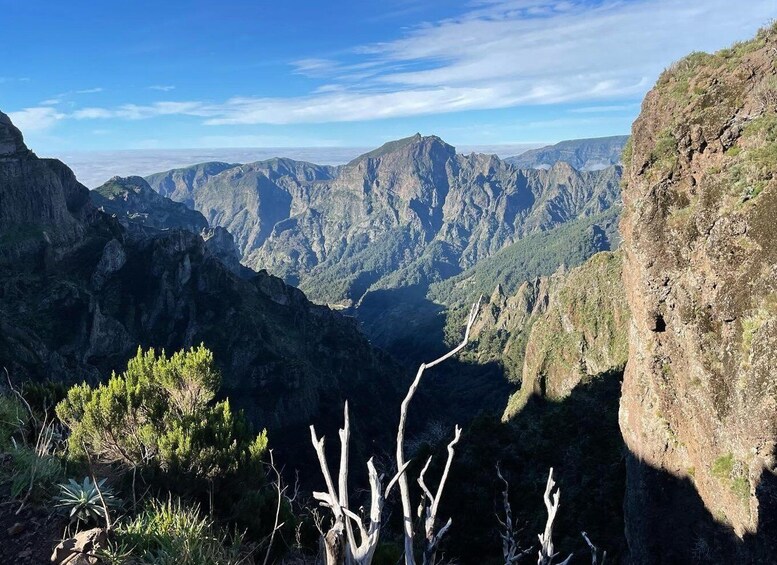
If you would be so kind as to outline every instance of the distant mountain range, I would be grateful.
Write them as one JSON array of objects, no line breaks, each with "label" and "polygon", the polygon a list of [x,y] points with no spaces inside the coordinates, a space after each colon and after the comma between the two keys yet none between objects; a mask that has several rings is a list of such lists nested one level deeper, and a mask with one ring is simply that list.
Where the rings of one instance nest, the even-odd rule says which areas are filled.
[{"label": "distant mountain range", "polygon": [[[375,303],[370,296],[377,293],[382,310],[386,310],[385,293],[398,288],[424,299],[429,285],[452,277],[530,235],[548,231],[567,222],[596,217],[619,203],[620,167],[613,165],[597,171],[580,171],[565,162],[556,162],[549,170],[521,169],[493,155],[474,154],[462,155],[438,137],[417,135],[388,143],[341,166],[324,166],[287,159],[275,159],[247,164],[207,163],[148,176],[147,181],[156,192],[201,212],[211,225],[225,227],[235,238],[245,264],[255,269],[264,269],[301,288],[312,300],[352,310],[369,328],[376,324],[361,306]],[[615,231],[612,218],[605,221],[611,228],[588,233],[591,252],[613,247],[609,238]],[[381,345],[390,349],[397,338],[393,329],[390,336],[376,329],[367,333]],[[548,263],[539,274],[531,271],[525,275],[551,274],[559,265]]]},{"label": "distant mountain range", "polygon": [[505,161],[520,168],[540,169],[552,167],[555,163],[562,161],[581,171],[592,171],[604,169],[621,163],[621,155],[629,136],[616,136],[562,141],[557,144],[530,150],[513,157],[508,157]]}]

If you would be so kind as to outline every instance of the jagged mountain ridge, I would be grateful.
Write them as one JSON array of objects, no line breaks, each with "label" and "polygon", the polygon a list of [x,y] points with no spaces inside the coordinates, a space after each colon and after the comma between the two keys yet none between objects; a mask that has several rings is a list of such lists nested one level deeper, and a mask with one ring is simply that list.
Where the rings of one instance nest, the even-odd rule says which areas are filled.
[{"label": "jagged mountain ridge", "polygon": [[[618,182],[620,171],[617,167],[595,172],[580,172],[561,162],[547,171],[522,171],[491,155],[461,155],[437,137],[418,135],[385,145],[341,167],[325,167],[283,159],[233,166],[211,174],[202,166],[159,173],[146,178],[155,190],[180,202],[191,203],[214,225],[221,225],[234,234],[247,265],[265,268],[306,290],[314,300],[346,306],[356,305],[370,289],[423,284],[449,277],[528,234],[545,230],[574,218],[597,214],[609,208],[619,197]],[[386,283],[385,279],[396,271],[404,271],[405,280]]]},{"label": "jagged mountain ridge", "polygon": [[[342,401],[347,398],[365,427],[380,426],[395,413],[390,399],[397,398],[403,375],[387,356],[370,347],[353,322],[323,306],[312,305],[301,292],[265,272],[254,273],[248,279],[237,276],[209,248],[202,237],[185,230],[129,229],[91,204],[88,191],[61,162],[39,159],[24,146],[21,134],[4,114],[0,114],[0,198],[3,218],[0,233],[0,365],[7,367],[14,380],[97,381],[122,368],[138,346],[164,348],[169,352],[201,343],[212,349],[224,376],[222,391],[258,425],[268,427],[277,440],[278,454],[295,454],[301,462],[311,456],[306,426],[312,422],[331,430],[339,420]],[[365,417],[377,410],[383,415],[375,421]]]},{"label": "jagged mountain ridge", "polygon": [[158,194],[142,177],[115,177],[90,192],[90,198],[97,207],[106,213],[116,215],[120,222],[126,225],[131,222],[157,229],[184,229],[197,234],[208,228],[209,224],[203,215],[181,203],[175,202]]},{"label": "jagged mountain ridge", "polygon": [[562,161],[581,171],[591,171],[604,169],[609,166],[621,164],[621,155],[629,136],[612,136],[608,137],[568,140],[552,145],[530,150],[515,156],[506,158],[505,161],[519,168],[540,169],[546,169],[552,167],[555,163]]}]

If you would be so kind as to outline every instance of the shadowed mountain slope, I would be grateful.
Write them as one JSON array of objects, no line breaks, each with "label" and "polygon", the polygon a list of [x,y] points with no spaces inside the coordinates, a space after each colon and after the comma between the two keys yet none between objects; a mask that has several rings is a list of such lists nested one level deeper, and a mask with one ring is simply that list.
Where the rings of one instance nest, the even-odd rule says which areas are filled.
[{"label": "shadowed mountain slope", "polygon": [[[376,434],[393,415],[403,376],[386,356],[370,347],[353,322],[323,306],[312,305],[301,292],[263,271],[242,279],[225,266],[199,235],[184,230],[128,229],[90,204],[89,191],[77,182],[67,167],[60,162],[39,159],[24,146],[20,132],[0,113],[0,197],[3,220],[0,227],[0,365],[7,367],[14,380],[96,381],[123,367],[139,346],[165,348],[168,352],[202,343],[211,349],[224,375],[222,391],[249,414],[255,424],[268,427],[279,455],[297,454],[302,462],[311,455],[306,426],[313,420],[327,432],[338,422],[343,399],[350,398],[353,411],[378,417],[364,419],[366,428],[374,424]],[[143,183],[129,178],[130,186]]]}]

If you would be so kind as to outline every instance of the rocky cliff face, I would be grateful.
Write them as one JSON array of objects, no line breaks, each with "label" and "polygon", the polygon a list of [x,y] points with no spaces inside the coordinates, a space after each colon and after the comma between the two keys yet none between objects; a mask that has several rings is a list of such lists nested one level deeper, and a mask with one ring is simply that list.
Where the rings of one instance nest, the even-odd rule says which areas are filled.
[{"label": "rocky cliff face", "polygon": [[626,501],[627,535],[634,563],[713,561],[718,562],[769,562],[777,552],[775,466],[775,442],[777,430],[777,203],[777,85],[777,28],[762,30],[753,41],[713,54],[692,54],[666,71],[646,98],[632,132],[633,146],[627,151],[622,229],[625,250],[624,281],[633,318],[619,424],[630,453]]},{"label": "rocky cliff face", "polygon": [[523,283],[515,294],[507,296],[500,284],[486,303],[484,314],[472,330],[476,345],[473,355],[480,364],[496,361],[501,362],[514,381],[522,383],[520,389],[509,399],[503,418],[509,420],[521,410],[532,395],[560,402],[570,395],[575,387],[605,374],[622,372],[627,360],[629,313],[621,280],[622,262],[621,253],[602,252],[595,255],[581,265],[570,270],[561,269],[552,275]]},{"label": "rocky cliff face", "polygon": [[201,236],[208,251],[217,258],[234,273],[245,278],[253,278],[254,272],[240,264],[240,254],[233,237],[225,228],[219,227],[211,228],[202,214],[155,192],[142,177],[114,177],[98,188],[90,191],[90,198],[93,204],[105,213],[113,215],[123,226],[136,235],[150,235],[159,230],[182,229]]},{"label": "rocky cliff face", "polygon": [[[33,259],[8,263],[0,271],[0,366],[7,367],[15,380],[48,378],[68,382],[99,379],[122,367],[138,346],[164,348],[170,351],[202,343],[211,349],[224,374],[223,391],[259,425],[268,427],[277,439],[279,454],[292,452],[303,462],[310,453],[307,425],[314,421],[325,429],[339,422],[343,399],[349,398],[356,420],[369,429],[392,418],[397,407],[385,399],[396,399],[403,378],[389,359],[369,346],[352,321],[325,308],[311,304],[300,291],[263,271],[240,278],[219,260],[217,249],[229,242],[228,234],[214,229],[207,244],[200,236],[185,230],[129,230],[90,205],[88,192],[60,162],[39,160],[24,147],[20,134],[3,115],[0,126],[2,181],[0,185],[1,223],[0,256]],[[32,248],[16,235],[17,226],[29,226],[34,234],[43,234]],[[45,250],[47,261],[36,260]]]},{"label": "rocky cliff face", "polygon": [[83,234],[83,227],[80,221],[93,210],[88,204],[88,192],[78,183],[70,170],[53,160],[40,159],[24,145],[21,132],[13,126],[8,116],[0,112],[0,213],[0,266],[35,267],[54,258],[52,254],[66,248],[78,240]]},{"label": "rocky cliff face", "polygon": [[[557,551],[564,555],[580,547],[579,528],[584,527],[608,551],[607,561],[626,562],[622,506],[625,480],[624,449],[618,426],[620,383],[627,357],[629,317],[622,281],[622,254],[606,252],[597,254],[579,266],[525,282],[512,294],[501,284],[485,302],[481,316],[473,328],[473,347],[468,350],[467,361],[485,364],[501,363],[521,384],[521,389],[512,396],[501,419],[480,416],[466,432],[467,439],[451,472],[451,479],[461,486],[461,495],[452,503],[454,524],[460,523],[459,535],[451,543],[467,563],[501,562],[494,528],[480,518],[493,512],[493,497],[482,494],[493,478],[493,461],[498,460],[502,471],[508,473],[515,523],[527,524],[524,532],[540,531],[548,516],[539,496],[526,496],[531,492],[538,493],[547,478],[548,467],[553,467],[562,490],[562,506],[554,534]],[[591,557],[578,551],[574,556],[582,562]],[[475,383],[468,390],[480,392]]]}]

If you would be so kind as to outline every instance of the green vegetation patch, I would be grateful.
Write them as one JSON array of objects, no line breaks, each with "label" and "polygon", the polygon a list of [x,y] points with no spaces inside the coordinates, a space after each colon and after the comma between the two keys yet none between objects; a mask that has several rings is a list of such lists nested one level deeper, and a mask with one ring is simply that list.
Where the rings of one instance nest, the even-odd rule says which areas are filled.
[{"label": "green vegetation patch", "polygon": [[730,452],[717,458],[713,463],[711,467],[711,472],[714,477],[727,484],[732,491],[742,499],[745,500],[750,497],[750,485],[746,471],[746,466],[735,459],[733,453]]},{"label": "green vegetation patch", "polygon": [[733,453],[729,453],[718,458],[713,463],[711,469],[713,476],[719,479],[728,479],[733,472],[734,466],[734,458]]},{"label": "green vegetation patch", "polygon": [[235,565],[246,562],[246,549],[243,545],[243,536],[236,532],[232,534],[217,527],[211,518],[202,515],[198,505],[186,506],[180,500],[161,502],[152,499],[145,510],[129,520],[119,523],[114,532],[114,539],[106,550],[102,551],[100,557],[109,564],[123,564],[129,561],[157,565]]}]

